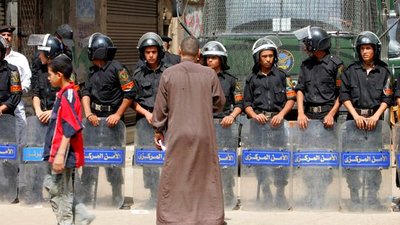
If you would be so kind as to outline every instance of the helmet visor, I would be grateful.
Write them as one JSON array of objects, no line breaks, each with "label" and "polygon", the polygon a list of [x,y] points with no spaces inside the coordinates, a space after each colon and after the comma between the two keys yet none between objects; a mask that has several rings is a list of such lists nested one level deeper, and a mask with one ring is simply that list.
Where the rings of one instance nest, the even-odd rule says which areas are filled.
[{"label": "helmet visor", "polygon": [[306,38],[310,39],[312,38],[311,33],[311,27],[309,24],[309,26],[302,28],[293,32],[293,33],[298,40],[304,40]]}]

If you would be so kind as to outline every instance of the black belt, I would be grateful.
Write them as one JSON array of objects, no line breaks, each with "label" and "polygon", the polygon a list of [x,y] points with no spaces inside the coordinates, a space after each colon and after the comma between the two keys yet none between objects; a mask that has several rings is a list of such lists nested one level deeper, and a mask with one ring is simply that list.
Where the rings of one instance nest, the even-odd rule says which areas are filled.
[{"label": "black belt", "polygon": [[260,110],[256,110],[254,111],[258,114],[264,114],[267,118],[271,118],[279,113],[280,112],[275,112]]},{"label": "black belt", "polygon": [[373,116],[374,114],[377,110],[378,109],[367,109],[355,108],[356,111],[360,116],[367,117]]},{"label": "black belt", "polygon": [[108,105],[103,105],[97,104],[93,102],[91,104],[91,108],[95,109],[96,111],[105,112],[109,112],[113,111],[113,110],[112,106]]},{"label": "black belt", "polygon": [[330,105],[321,105],[319,106],[307,106],[305,107],[306,111],[306,112],[317,113],[326,112],[331,110],[332,108],[332,106]]}]

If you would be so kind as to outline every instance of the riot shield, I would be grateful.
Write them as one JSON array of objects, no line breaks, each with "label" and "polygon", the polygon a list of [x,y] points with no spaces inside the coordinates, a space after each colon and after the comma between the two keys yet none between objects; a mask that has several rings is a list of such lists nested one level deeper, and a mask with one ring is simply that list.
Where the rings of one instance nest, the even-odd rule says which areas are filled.
[{"label": "riot shield", "polygon": [[217,142],[219,159],[221,170],[221,175],[223,187],[224,199],[225,206],[230,209],[234,207],[237,203],[236,199],[237,193],[235,186],[238,173],[237,152],[238,145],[239,139],[239,125],[236,121],[229,127],[225,128],[220,125],[221,119],[214,119],[214,124]]},{"label": "riot shield", "polygon": [[75,190],[77,194],[77,201],[90,205],[94,208],[102,208],[106,209],[119,208],[122,206],[124,199],[124,178],[125,156],[125,124],[120,120],[115,127],[111,128],[107,126],[106,118],[100,118],[100,122],[98,126],[94,126],[87,120],[83,121],[84,128],[83,132],[85,157],[85,165],[82,170],[77,172],[76,186]]},{"label": "riot shield", "polygon": [[17,195],[18,167],[18,146],[16,138],[15,122],[15,118],[10,115],[0,115],[0,130],[2,131],[0,137],[0,202],[9,203],[16,199]]},{"label": "riot shield", "polygon": [[240,171],[241,177],[240,182],[241,190],[240,197],[244,209],[257,210],[287,210],[290,206],[290,200],[289,195],[292,185],[290,177],[291,173],[290,169],[291,157],[289,134],[289,124],[286,120],[279,127],[271,127],[269,123],[261,125],[254,120],[245,120],[242,129],[241,133],[243,145],[241,160],[241,166]]},{"label": "riot shield", "polygon": [[358,129],[353,121],[347,121],[341,126],[339,138],[339,143],[341,154],[341,206],[344,211],[388,211],[391,203],[390,199],[392,188],[392,174],[390,168],[391,163],[390,154],[390,129],[388,124],[382,121],[378,121],[376,128],[370,131]]},{"label": "riot shield", "polygon": [[27,137],[26,142],[23,147],[22,154],[22,165],[19,166],[24,166],[24,173],[20,175],[20,179],[24,179],[25,186],[20,187],[20,191],[19,198],[23,203],[30,204],[37,204],[43,202],[43,181],[45,176],[47,172],[48,164],[43,161],[43,148],[45,140],[47,129],[47,125],[40,122],[36,116],[31,116],[27,118]]},{"label": "riot shield", "polygon": [[133,187],[133,191],[135,207],[139,208],[152,209],[156,207],[158,187],[161,168],[164,162],[165,152],[156,149],[154,142],[154,131],[152,127],[145,118],[141,118],[136,122],[135,143],[134,164],[133,175],[135,181]]},{"label": "riot shield", "polygon": [[[397,173],[396,180],[396,186],[398,186],[400,181],[400,178],[397,176],[400,176],[400,123],[397,123],[393,126],[392,131],[393,129],[393,134],[392,139],[393,137],[393,143],[395,155],[395,160]],[[396,198],[392,199],[392,201],[396,205],[393,209],[393,211],[400,211],[400,198]]]},{"label": "riot shield", "polygon": [[325,128],[323,124],[320,120],[310,120],[306,129],[300,129],[297,125],[293,134],[293,141],[294,145],[293,156],[293,182],[295,186],[293,189],[293,206],[295,209],[306,210],[310,209],[317,210],[324,210],[339,211],[339,154],[337,146],[337,124],[334,124],[333,128]]}]

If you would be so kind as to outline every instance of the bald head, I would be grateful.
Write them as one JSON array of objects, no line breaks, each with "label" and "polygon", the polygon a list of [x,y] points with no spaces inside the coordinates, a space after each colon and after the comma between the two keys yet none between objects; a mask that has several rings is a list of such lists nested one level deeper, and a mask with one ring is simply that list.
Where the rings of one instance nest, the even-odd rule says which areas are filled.
[{"label": "bald head", "polygon": [[181,54],[182,56],[186,56],[197,57],[199,53],[199,42],[195,37],[189,36],[182,40],[180,48],[181,50]]}]

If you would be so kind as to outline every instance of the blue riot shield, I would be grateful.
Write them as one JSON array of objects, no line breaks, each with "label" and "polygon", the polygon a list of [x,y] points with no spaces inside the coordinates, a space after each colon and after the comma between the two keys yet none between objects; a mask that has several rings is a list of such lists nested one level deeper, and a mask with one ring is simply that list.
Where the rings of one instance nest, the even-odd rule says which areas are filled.
[{"label": "blue riot shield", "polygon": [[27,118],[27,136],[26,143],[24,143],[22,151],[22,164],[19,166],[24,166],[24,173],[20,175],[20,179],[24,179],[26,186],[20,188],[20,192],[19,197],[20,201],[27,204],[37,204],[43,202],[43,181],[45,176],[47,172],[48,166],[47,162],[43,162],[43,148],[45,140],[47,129],[47,125],[40,122],[36,116],[31,116]]},{"label": "blue riot shield", "polygon": [[220,125],[221,119],[214,119],[214,124],[217,142],[219,160],[221,168],[221,175],[223,187],[224,198],[224,202],[226,207],[231,209],[236,205],[237,201],[236,195],[238,196],[236,185],[237,181],[238,171],[237,154],[237,150],[239,142],[239,125],[236,121],[229,127],[223,127]]},{"label": "blue riot shield", "polygon": [[322,210],[339,211],[339,154],[337,146],[337,124],[332,128],[325,128],[323,124],[320,120],[310,120],[306,129],[300,129],[297,125],[293,137],[294,146],[293,155],[293,182],[296,186],[293,189],[293,205],[294,209],[315,210]]},{"label": "blue riot shield", "polygon": [[158,187],[161,168],[164,162],[165,152],[156,149],[154,142],[154,131],[152,127],[145,118],[141,118],[136,122],[135,143],[133,178],[134,176],[133,191],[135,208],[144,209],[153,209],[156,207]]},{"label": "blue riot shield", "polygon": [[388,124],[382,121],[378,121],[376,128],[370,131],[358,129],[353,121],[347,121],[341,126],[339,138],[339,143],[341,154],[341,206],[344,211],[388,211],[391,203],[390,199],[392,188],[392,181],[390,149],[390,129]]},{"label": "blue riot shield", "polygon": [[290,208],[290,192],[292,184],[290,179],[291,175],[290,167],[291,161],[291,153],[289,135],[289,124],[286,120],[279,127],[271,127],[270,124],[261,125],[254,120],[244,121],[241,133],[243,145],[241,160],[241,166],[240,170],[241,178],[241,191],[240,196],[243,208],[247,210],[263,210],[267,209],[278,210],[286,210]]},{"label": "blue riot shield", "polygon": [[16,199],[17,195],[18,167],[18,151],[19,147],[16,139],[15,120],[14,116],[8,115],[0,115],[0,128],[1,132],[0,139],[0,202],[9,203]]},{"label": "blue riot shield", "polygon": [[125,156],[125,125],[121,120],[116,126],[111,128],[107,126],[106,118],[100,118],[100,122],[98,126],[94,126],[87,120],[83,121],[84,128],[83,132],[85,157],[85,164],[81,171],[76,174],[76,186],[75,190],[77,195],[77,200],[90,206],[90,204],[95,208],[107,208],[105,209],[120,208],[124,200],[124,178]]}]

